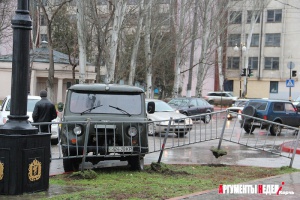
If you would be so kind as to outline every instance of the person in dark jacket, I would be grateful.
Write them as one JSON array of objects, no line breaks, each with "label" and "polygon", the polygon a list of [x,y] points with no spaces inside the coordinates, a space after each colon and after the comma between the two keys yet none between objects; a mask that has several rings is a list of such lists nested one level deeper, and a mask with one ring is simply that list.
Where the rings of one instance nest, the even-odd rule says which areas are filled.
[{"label": "person in dark jacket", "polygon": [[[55,107],[53,103],[47,99],[47,91],[43,90],[41,91],[40,92],[40,96],[42,99],[35,104],[34,110],[32,114],[33,121],[36,123],[41,122],[50,122],[57,117],[57,113]],[[42,125],[39,127],[39,132],[46,132],[51,133],[51,125]]]}]

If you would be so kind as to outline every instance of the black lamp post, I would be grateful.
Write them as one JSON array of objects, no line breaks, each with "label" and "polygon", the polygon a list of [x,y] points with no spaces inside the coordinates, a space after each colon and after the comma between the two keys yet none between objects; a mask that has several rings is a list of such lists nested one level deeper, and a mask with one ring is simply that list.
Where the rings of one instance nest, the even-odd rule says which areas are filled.
[{"label": "black lamp post", "polygon": [[24,192],[29,192],[42,191],[48,189],[49,185],[50,142],[50,134],[38,134],[38,129],[32,126],[28,120],[27,111],[28,80],[29,66],[29,52],[30,32],[32,28],[32,22],[29,13],[29,0],[18,0],[18,4],[16,13],[12,20],[13,36],[13,53],[11,87],[11,101],[10,114],[8,120],[4,126],[0,128],[0,194],[7,194],[12,195],[21,194]]}]

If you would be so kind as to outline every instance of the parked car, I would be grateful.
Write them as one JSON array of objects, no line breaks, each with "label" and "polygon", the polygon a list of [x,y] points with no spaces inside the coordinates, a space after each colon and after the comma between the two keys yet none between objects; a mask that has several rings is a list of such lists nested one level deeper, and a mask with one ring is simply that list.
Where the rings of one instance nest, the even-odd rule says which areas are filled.
[{"label": "parked car", "polygon": [[256,127],[258,128],[270,130],[271,135],[280,135],[283,126],[268,123],[257,120],[255,120],[249,116],[251,116],[278,123],[294,127],[299,127],[300,121],[300,114],[298,111],[300,108],[296,108],[290,101],[280,100],[258,99],[248,100],[242,112],[242,113],[248,116],[243,116],[240,121],[241,125],[247,133],[252,133]]},{"label": "parked car", "polygon": [[292,102],[294,106],[297,106],[300,102],[300,96],[299,96]]},{"label": "parked car", "polygon": [[148,128],[148,135],[157,135],[160,133],[166,133],[168,126],[170,118],[172,118],[172,121],[170,127],[170,132],[174,132],[177,136],[181,137],[185,135],[192,129],[193,123],[191,119],[184,115],[175,111],[170,105],[163,101],[155,99],[146,99],[146,105],[150,102],[154,102],[155,104],[155,112],[151,114],[147,112],[147,117],[149,121],[153,121],[153,123],[149,123]]},{"label": "parked car", "polygon": [[213,105],[209,104],[206,100],[202,98],[188,97],[183,97],[179,98],[174,98],[169,101],[168,104],[172,107],[178,112],[183,114],[187,116],[193,116],[202,114],[207,113],[207,115],[202,115],[198,117],[193,117],[193,119],[197,120],[201,120],[205,123],[209,123],[211,119],[212,115],[211,114],[214,110],[214,109]]},{"label": "parked car", "polygon": [[[131,168],[135,170],[142,170],[144,167],[144,156],[149,152],[148,142],[147,123],[147,113],[152,113],[156,110],[154,102],[148,102],[147,107],[145,105],[145,93],[141,88],[127,85],[107,84],[75,84],[68,89],[62,111],[62,119],[63,123],[61,129],[60,135],[63,158],[63,165],[65,172],[72,171],[77,171],[82,160],[80,157],[83,153],[95,155],[87,158],[87,161],[96,164],[101,161],[114,159],[116,160],[127,161]],[[83,123],[91,119],[91,125]],[[84,145],[88,146],[85,153]],[[70,156],[75,157],[67,159]]]},{"label": "parked car", "polygon": [[[6,122],[8,120],[7,116],[10,114],[11,100],[11,96],[9,95],[5,97],[5,98],[2,102],[2,104],[0,108],[0,126],[3,126]],[[40,96],[33,96],[29,95],[28,97],[27,104],[27,116],[29,117],[28,120],[29,122],[33,122],[32,115],[35,105],[41,98]],[[51,124],[51,140],[52,144],[57,144],[58,142],[59,127],[57,124],[53,124],[52,126]],[[57,122],[60,121],[59,118],[57,118],[53,120],[53,122]]]},{"label": "parked car", "polygon": [[209,104],[216,105],[227,105],[231,106],[238,98],[235,96],[233,96],[231,92],[227,92],[223,91],[224,92],[220,91],[222,92],[208,92],[206,96],[204,98]]},{"label": "parked car", "polygon": [[227,108],[227,110],[232,111],[228,113],[227,118],[229,120],[238,116],[238,114],[242,113],[242,111],[245,105],[249,100],[250,99],[240,99],[236,100],[234,104],[233,103],[232,107]]}]

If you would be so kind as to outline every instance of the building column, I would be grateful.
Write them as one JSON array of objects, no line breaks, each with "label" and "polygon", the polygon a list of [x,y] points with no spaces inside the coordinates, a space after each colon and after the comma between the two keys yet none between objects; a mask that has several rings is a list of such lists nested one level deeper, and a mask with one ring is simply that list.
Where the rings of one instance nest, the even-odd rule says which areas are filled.
[{"label": "building column", "polygon": [[62,99],[63,93],[62,94],[63,90],[63,79],[62,78],[58,78],[58,83],[57,88],[58,86],[57,91],[57,103],[62,102],[63,102],[63,97]]},{"label": "building column", "polygon": [[36,95],[36,89],[37,81],[36,74],[36,70],[31,70],[30,85],[30,95]]}]

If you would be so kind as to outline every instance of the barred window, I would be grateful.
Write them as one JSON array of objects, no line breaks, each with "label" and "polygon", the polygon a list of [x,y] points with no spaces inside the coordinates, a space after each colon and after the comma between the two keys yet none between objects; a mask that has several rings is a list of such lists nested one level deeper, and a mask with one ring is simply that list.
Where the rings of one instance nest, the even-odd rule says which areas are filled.
[{"label": "barred window", "polygon": [[265,65],[264,69],[269,70],[279,70],[279,57],[265,57]]},{"label": "barred window", "polygon": [[227,62],[227,69],[239,69],[240,57],[228,57]]}]

